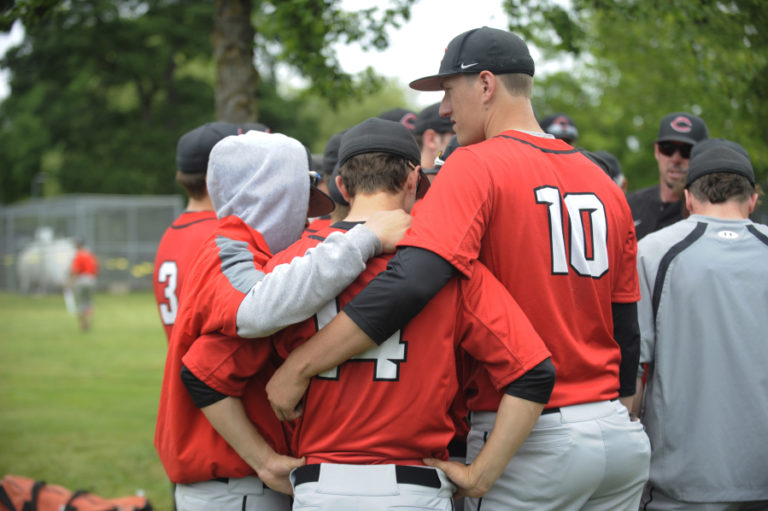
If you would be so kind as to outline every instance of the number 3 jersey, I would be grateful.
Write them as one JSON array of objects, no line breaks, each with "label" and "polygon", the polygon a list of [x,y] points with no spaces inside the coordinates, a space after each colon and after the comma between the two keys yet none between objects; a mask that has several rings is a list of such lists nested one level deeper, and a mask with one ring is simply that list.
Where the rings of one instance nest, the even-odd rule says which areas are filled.
[{"label": "number 3 jersey", "polygon": [[[384,463],[421,465],[424,457],[448,458],[447,446],[455,434],[449,411],[459,386],[457,375],[455,350],[459,349],[483,366],[496,391],[502,391],[507,385],[551,355],[522,312],[503,287],[482,264],[474,263],[468,269],[468,278],[455,277],[403,328],[380,345],[312,379],[304,399],[304,413],[297,425],[292,441],[294,456],[307,456],[307,463],[379,464]],[[277,353],[285,356],[330,321],[346,303],[380,272],[386,268],[389,257],[381,256],[370,260],[364,273],[335,299],[321,309],[314,318],[276,334],[274,340]],[[269,261],[267,269],[302,255],[335,230],[351,228],[350,223],[340,223],[301,240]]]},{"label": "number 3 jersey", "polygon": [[202,211],[198,212],[184,212],[166,230],[158,246],[155,258],[153,277],[153,285],[156,300],[168,342],[170,341],[172,329],[175,322],[179,306],[178,300],[180,296],[184,278],[189,271],[198,249],[214,231],[218,225],[218,220],[214,211]]},{"label": "number 3 jersey", "polygon": [[471,274],[473,260],[479,260],[500,280],[524,311],[551,352],[557,373],[555,385],[548,408],[612,399],[618,396],[620,349],[613,337],[612,303],[631,303],[639,300],[636,260],[637,246],[631,214],[623,193],[605,173],[580,152],[562,141],[511,130],[483,142],[456,149],[443,167],[428,194],[421,202],[410,229],[400,244],[423,248],[438,254],[467,276]]}]

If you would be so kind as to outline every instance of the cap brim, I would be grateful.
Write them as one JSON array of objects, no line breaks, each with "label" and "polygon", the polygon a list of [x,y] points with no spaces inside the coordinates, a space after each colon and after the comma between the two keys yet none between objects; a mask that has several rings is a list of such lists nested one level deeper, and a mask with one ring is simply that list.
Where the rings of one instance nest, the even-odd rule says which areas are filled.
[{"label": "cap brim", "polygon": [[329,196],[314,186],[310,186],[309,204],[308,207],[307,216],[313,218],[328,215],[335,209],[335,204]]},{"label": "cap brim", "polygon": [[442,80],[448,77],[454,76],[462,73],[449,73],[445,74],[439,74],[426,77],[415,80],[409,83],[409,87],[415,90],[424,91],[438,91],[442,90]]},{"label": "cap brim", "polygon": [[416,198],[419,199],[423,198],[427,192],[430,186],[430,182],[429,179],[423,171],[419,170],[419,180],[416,194]]},{"label": "cap brim", "polygon": [[669,135],[671,136],[666,136],[662,138],[657,139],[656,142],[663,142],[667,141],[672,142],[677,142],[694,145],[698,142],[690,137],[686,137],[682,135]]}]

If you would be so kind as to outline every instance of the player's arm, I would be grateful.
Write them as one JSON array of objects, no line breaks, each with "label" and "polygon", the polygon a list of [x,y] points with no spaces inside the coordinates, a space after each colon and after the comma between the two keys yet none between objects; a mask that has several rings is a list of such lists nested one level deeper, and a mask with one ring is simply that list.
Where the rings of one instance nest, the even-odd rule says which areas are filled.
[{"label": "player's arm", "polygon": [[504,392],[492,432],[475,460],[470,465],[431,459],[424,460],[427,464],[441,468],[460,488],[458,496],[480,497],[492,486],[529,434],[549,400],[555,384],[555,368],[549,351],[524,312],[502,284],[480,262],[474,261],[470,278],[459,281],[461,298],[457,311],[457,332],[460,348],[481,364],[493,385],[492,389],[484,386],[478,387],[478,392]]},{"label": "player's arm", "polygon": [[346,233],[333,233],[324,242],[309,250],[305,256],[295,258],[288,263],[276,266],[272,272],[259,275],[256,282],[248,291],[237,309],[236,324],[238,336],[249,338],[265,337],[289,325],[297,323],[311,316],[324,304],[342,291],[364,270],[368,259],[382,252],[392,252],[410,224],[410,216],[402,210],[375,213],[363,226],[357,226]]},{"label": "player's arm", "polygon": [[612,310],[614,330],[614,338],[619,345],[621,353],[621,359],[619,371],[619,399],[630,411],[636,390],[636,384],[638,368],[638,363],[640,356],[640,333],[638,321],[637,303],[612,303]]},{"label": "player's arm", "polygon": [[451,480],[460,488],[456,496],[482,497],[502,473],[514,455],[525,440],[536,423],[545,405],[506,394],[502,398],[492,432],[475,460],[470,465],[434,459],[424,459],[426,464],[442,469]]},{"label": "player's arm", "polygon": [[405,247],[398,250],[385,271],[380,274],[372,281],[327,325],[300,347],[294,350],[272,377],[267,385],[267,395],[277,416],[282,420],[291,420],[299,416],[301,411],[298,405],[312,377],[339,365],[352,357],[368,350],[383,342],[416,315],[456,272],[455,268],[441,257],[429,251],[412,247]]},{"label": "player's arm", "polygon": [[262,481],[273,490],[292,495],[292,489],[289,478],[290,471],[304,464],[306,459],[298,459],[276,453],[260,434],[255,426],[247,416],[241,400],[235,397],[228,396],[200,409],[214,428],[238,454],[245,461],[251,466]]},{"label": "player's arm", "polygon": [[637,369],[636,388],[628,407],[632,416],[639,417],[642,406],[642,398],[644,387],[642,379],[644,371],[643,365],[653,363],[653,354],[655,347],[655,324],[652,297],[659,263],[652,258],[647,257],[647,253],[654,254],[655,250],[649,249],[649,240],[642,240],[638,244],[637,267],[641,298],[637,304],[637,318],[639,334],[639,351]]},{"label": "player's arm", "polygon": [[213,388],[201,380],[184,365],[181,372],[181,378],[192,400],[205,416],[212,426],[245,462],[249,464],[266,485],[274,490],[289,494],[293,493],[288,476],[291,470],[304,464],[304,460],[278,454],[272,448],[263,438],[254,424],[247,416],[240,397],[227,395]]}]

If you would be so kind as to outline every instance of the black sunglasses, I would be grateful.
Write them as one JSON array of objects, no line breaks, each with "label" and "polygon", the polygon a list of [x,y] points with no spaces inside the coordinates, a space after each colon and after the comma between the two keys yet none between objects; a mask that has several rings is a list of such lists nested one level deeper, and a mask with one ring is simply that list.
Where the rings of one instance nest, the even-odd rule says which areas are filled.
[{"label": "black sunglasses", "polygon": [[322,175],[316,171],[310,170],[309,173],[309,177],[311,186],[317,187],[319,184],[323,179]]},{"label": "black sunglasses", "polygon": [[658,147],[660,152],[664,155],[669,157],[673,155],[676,151],[679,151],[682,158],[686,159],[690,158],[691,151],[693,146],[689,144],[680,144],[673,142],[666,142],[658,142]]}]

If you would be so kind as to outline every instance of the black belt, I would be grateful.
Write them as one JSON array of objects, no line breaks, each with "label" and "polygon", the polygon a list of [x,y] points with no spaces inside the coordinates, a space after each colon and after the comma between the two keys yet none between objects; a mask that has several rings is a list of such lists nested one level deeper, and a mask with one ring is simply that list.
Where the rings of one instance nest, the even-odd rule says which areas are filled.
[{"label": "black belt", "polygon": [[[438,475],[435,469],[430,467],[405,466],[397,465],[395,467],[396,479],[398,483],[418,485],[438,489],[442,486]],[[321,464],[311,464],[302,466],[293,471],[294,486],[310,482],[316,482],[319,480]]]},{"label": "black belt", "polygon": [[[550,408],[544,409],[541,413],[541,415],[543,415],[555,413],[559,413],[561,409],[558,407],[552,407],[554,408]],[[619,398],[615,398],[610,400],[611,401],[617,401],[618,399]]]}]

